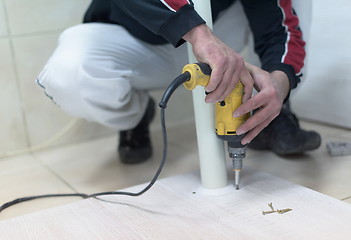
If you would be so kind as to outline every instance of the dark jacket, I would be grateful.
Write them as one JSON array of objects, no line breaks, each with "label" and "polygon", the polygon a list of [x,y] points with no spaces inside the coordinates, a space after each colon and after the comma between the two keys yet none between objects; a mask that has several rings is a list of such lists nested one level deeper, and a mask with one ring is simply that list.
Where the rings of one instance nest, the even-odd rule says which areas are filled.
[{"label": "dark jacket", "polygon": [[[85,15],[84,20],[85,23],[94,22],[101,22],[122,25],[135,37],[151,44],[161,44],[170,43],[176,47],[184,43],[182,36],[194,27],[206,22],[195,11],[191,0],[93,0]],[[288,75],[290,83],[290,88],[295,88],[300,80],[301,72],[305,55],[304,47],[305,43],[302,39],[302,34],[298,26],[298,19],[291,5],[291,0],[241,0],[245,13],[254,36],[255,50],[260,58],[263,69],[269,71],[279,70],[283,71]],[[215,0],[211,2],[212,8],[212,15],[214,22],[219,13],[229,7],[236,0]]]}]

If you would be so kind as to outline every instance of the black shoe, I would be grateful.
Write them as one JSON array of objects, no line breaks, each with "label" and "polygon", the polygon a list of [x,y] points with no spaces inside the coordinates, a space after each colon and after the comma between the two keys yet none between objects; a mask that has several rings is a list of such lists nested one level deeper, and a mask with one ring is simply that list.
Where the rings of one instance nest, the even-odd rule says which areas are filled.
[{"label": "black shoe", "polygon": [[152,156],[152,148],[150,136],[149,131],[149,126],[155,114],[155,103],[153,99],[149,97],[149,102],[143,117],[139,123],[135,128],[128,130],[120,131],[119,136],[119,143],[118,150],[120,159],[122,163],[128,164],[132,164],[144,162]]},{"label": "black shoe", "polygon": [[313,131],[306,131],[301,129],[299,125],[298,120],[295,115],[291,112],[290,108],[289,103],[285,104],[277,118],[276,118],[254,139],[248,145],[248,147],[257,150],[271,150],[279,155],[284,155],[301,154],[305,152],[317,149],[321,144],[321,136],[317,132]]}]

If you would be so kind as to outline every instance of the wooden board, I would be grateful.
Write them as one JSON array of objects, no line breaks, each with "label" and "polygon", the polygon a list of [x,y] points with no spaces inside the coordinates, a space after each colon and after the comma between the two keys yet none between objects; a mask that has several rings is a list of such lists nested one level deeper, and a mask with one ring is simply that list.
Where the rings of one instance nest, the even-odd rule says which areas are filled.
[{"label": "wooden board", "polygon": [[[326,239],[351,240],[351,205],[303,187],[265,173],[244,169],[242,173],[242,187],[238,192],[232,188],[224,195],[199,194],[199,176],[195,174],[182,175],[160,180],[149,192],[139,197],[115,196],[105,196],[104,200],[115,201],[112,203],[91,199],[82,200],[66,205],[0,222],[0,233],[1,239],[46,239],[140,239],[270,239],[299,239]],[[267,204],[271,202],[277,209],[290,208],[294,210],[284,214],[276,214],[262,215],[262,211],[270,210]],[[137,186],[126,190],[137,191],[143,186]]]}]

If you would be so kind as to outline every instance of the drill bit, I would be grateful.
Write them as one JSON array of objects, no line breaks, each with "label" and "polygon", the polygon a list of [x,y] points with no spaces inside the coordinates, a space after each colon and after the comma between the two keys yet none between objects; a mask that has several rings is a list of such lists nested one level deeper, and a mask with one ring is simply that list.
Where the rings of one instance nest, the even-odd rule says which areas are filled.
[{"label": "drill bit", "polygon": [[233,148],[228,142],[228,147],[229,155],[232,160],[233,165],[234,177],[234,182],[236,190],[239,190],[240,186],[240,172],[242,168],[242,163],[243,159],[246,155],[246,149],[245,147],[239,148]]},{"label": "drill bit", "polygon": [[234,175],[235,173],[234,177],[235,175],[235,186],[236,190],[239,190],[240,178],[240,170],[234,170]]}]

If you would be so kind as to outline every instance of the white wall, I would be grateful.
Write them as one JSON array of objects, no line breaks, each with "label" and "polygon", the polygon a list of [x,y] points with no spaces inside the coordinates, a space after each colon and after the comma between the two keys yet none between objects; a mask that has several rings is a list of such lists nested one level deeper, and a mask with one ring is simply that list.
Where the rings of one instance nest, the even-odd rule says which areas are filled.
[{"label": "white wall", "polygon": [[347,0],[314,0],[312,6],[312,22],[307,51],[307,73],[305,78],[293,96],[292,101],[293,108],[298,115],[303,118],[347,128],[351,128],[351,24],[351,16],[350,12],[351,8],[351,1]]}]

